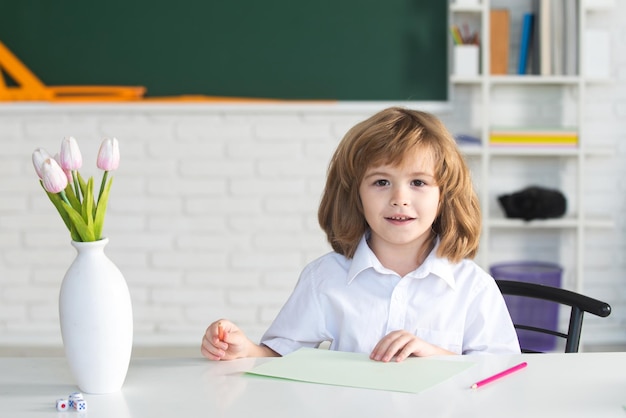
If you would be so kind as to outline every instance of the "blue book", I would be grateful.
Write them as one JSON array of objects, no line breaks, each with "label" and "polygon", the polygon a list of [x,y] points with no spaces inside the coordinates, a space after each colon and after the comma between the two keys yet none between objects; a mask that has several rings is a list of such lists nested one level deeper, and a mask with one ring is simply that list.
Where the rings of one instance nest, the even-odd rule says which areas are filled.
[{"label": "blue book", "polygon": [[531,38],[533,31],[534,16],[533,13],[525,13],[523,17],[519,59],[518,70],[518,74],[522,75],[526,74],[527,60],[529,54],[529,50],[531,43]]}]

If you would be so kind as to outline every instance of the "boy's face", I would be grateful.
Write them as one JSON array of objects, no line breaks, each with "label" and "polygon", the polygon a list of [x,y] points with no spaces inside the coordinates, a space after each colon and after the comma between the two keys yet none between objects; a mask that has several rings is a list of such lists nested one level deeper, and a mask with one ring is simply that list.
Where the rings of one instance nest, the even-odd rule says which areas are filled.
[{"label": "boy's face", "polygon": [[429,154],[418,150],[409,154],[401,166],[384,165],[368,168],[360,185],[359,191],[366,220],[371,230],[370,246],[377,255],[377,251],[414,250],[418,253],[431,233],[431,227],[437,216],[440,192],[434,176],[434,164]]}]

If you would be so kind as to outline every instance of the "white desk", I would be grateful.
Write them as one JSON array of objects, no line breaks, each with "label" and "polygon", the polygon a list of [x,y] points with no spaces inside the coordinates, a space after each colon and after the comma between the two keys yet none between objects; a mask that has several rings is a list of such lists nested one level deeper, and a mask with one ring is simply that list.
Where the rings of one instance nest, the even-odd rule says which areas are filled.
[{"label": "white desk", "polygon": [[[505,356],[481,356],[463,357],[458,361],[477,361],[475,366],[448,380],[418,394],[413,394],[321,385],[245,375],[241,372],[267,359],[249,359],[227,362],[213,362],[200,358],[133,358],[123,389],[119,393],[108,395],[84,395],[89,407],[86,414],[55,411],[55,400],[77,390],[64,358],[0,358],[0,416],[9,418],[58,417],[68,418],[185,417],[270,417],[274,418],[373,417],[379,418],[424,417],[534,417],[574,417],[597,418],[626,417],[626,352],[614,353],[552,354]],[[468,389],[471,384],[524,360],[528,362],[527,368],[476,390]]]}]

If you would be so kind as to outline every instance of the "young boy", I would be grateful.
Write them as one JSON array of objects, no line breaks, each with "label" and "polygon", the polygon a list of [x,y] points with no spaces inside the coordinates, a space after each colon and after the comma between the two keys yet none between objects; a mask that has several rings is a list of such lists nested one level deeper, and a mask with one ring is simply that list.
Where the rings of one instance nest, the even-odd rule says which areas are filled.
[{"label": "young boy", "polygon": [[503,298],[494,280],[473,261],[480,238],[481,218],[478,200],[473,188],[469,171],[451,135],[437,118],[427,113],[394,107],[382,111],[353,127],[341,141],[331,161],[318,215],[319,221],[334,251],[319,258],[305,267],[293,292],[259,344],[250,341],[234,323],[224,319],[212,323],[205,332],[201,350],[204,356],[213,360],[224,360],[244,357],[285,355],[302,347],[316,347],[328,340],[332,350],[370,353],[371,359],[379,361],[402,360],[409,356],[486,353],[520,353],[519,343]]}]

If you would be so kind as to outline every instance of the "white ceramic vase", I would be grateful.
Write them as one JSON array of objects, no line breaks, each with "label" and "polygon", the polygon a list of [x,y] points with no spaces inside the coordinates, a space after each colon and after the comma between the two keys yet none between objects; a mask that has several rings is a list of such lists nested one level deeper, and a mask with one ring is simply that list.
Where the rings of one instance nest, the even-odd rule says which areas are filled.
[{"label": "white ceramic vase", "polygon": [[120,390],[126,377],[131,356],[133,335],[133,320],[131,299],[127,284],[121,272],[103,251],[109,240],[105,238],[94,242],[71,242],[77,251],[77,255],[67,272],[62,282],[59,299],[60,326],[67,362],[80,390],[87,393],[98,394],[112,393]]}]

